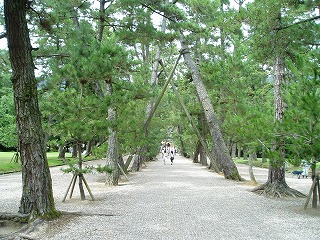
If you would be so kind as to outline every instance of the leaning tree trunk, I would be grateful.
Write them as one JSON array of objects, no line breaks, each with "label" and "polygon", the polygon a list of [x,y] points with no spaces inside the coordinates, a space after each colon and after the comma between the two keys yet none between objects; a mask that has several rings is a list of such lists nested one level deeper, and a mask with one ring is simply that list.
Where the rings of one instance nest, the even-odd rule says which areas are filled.
[{"label": "leaning tree trunk", "polygon": [[185,157],[189,156],[188,155],[187,151],[186,150],[183,138],[182,139],[183,133],[183,127],[180,125],[178,125],[178,132],[180,144],[180,154]]},{"label": "leaning tree trunk", "polygon": [[19,212],[23,214],[30,214],[30,218],[38,217],[53,218],[58,214],[55,208],[52,190],[52,183],[46,155],[45,141],[44,143],[45,136],[42,128],[41,115],[38,104],[37,87],[34,71],[35,68],[31,52],[32,48],[30,41],[26,18],[26,8],[28,0],[4,0],[5,19],[9,51],[12,68],[12,79],[14,95],[14,101],[16,113],[16,119],[18,135],[18,141],[22,166],[22,195],[20,203]]},{"label": "leaning tree trunk", "polygon": [[214,147],[214,154],[216,157],[216,161],[220,170],[223,171],[225,178],[240,181],[238,180],[243,180],[240,176],[237,168],[235,164],[232,160],[228,150],[225,144],[218,122],[216,118],[214,109],[209,96],[205,87],[202,81],[199,68],[192,59],[191,56],[190,51],[186,44],[184,40],[181,41],[181,46],[183,50],[183,54],[184,60],[190,71],[192,76],[193,81],[196,87],[197,93],[203,108],[208,125],[211,136],[213,141]]},{"label": "leaning tree trunk", "polygon": [[202,145],[201,144],[200,140],[198,140],[197,144],[194,146],[196,146],[195,151],[193,155],[193,163],[199,163],[199,159],[200,149]]},{"label": "leaning tree trunk", "polygon": [[[162,51],[162,43],[158,43],[158,49],[153,63],[151,76],[150,83],[152,89],[156,89],[155,88],[157,84],[158,76],[158,69],[160,64]],[[133,163],[132,168],[133,171],[137,171],[140,169],[141,165],[146,159],[146,152],[150,150],[148,146],[143,146],[145,147],[138,147],[138,149]],[[145,122],[147,122],[149,117],[152,113],[155,103],[155,99],[153,95],[146,107],[146,118]],[[166,27],[166,19],[167,18],[163,17],[161,25],[161,31],[165,33]],[[148,138],[149,130],[147,126],[144,130],[145,137],[146,139]]]},{"label": "leaning tree trunk", "polygon": [[[118,157],[118,156],[117,133],[115,127],[116,115],[116,111],[113,105],[108,108],[108,118],[107,118],[110,123],[108,141],[108,146],[106,160],[106,165],[112,168],[114,172],[110,173],[107,173],[106,182],[106,184],[111,185],[117,186],[118,184],[119,178]],[[110,79],[110,82],[107,82],[107,93],[112,96],[112,84]]]},{"label": "leaning tree trunk", "polygon": [[[297,197],[305,197],[305,195],[296,190],[290,188],[287,184],[285,180],[285,146],[283,138],[280,136],[275,137],[273,148],[272,151],[279,153],[274,155],[273,153],[274,157],[270,159],[268,178],[267,182],[256,188],[252,191],[268,196],[277,197],[281,198],[282,196]],[[277,56],[275,61],[274,72],[275,77],[274,82],[274,118],[275,124],[281,124],[284,116],[284,105],[281,86],[284,84],[284,60],[282,56]]]},{"label": "leaning tree trunk", "polygon": [[[201,134],[203,139],[206,139],[207,131],[205,116],[203,111],[202,111],[200,116],[199,121],[201,124]],[[208,165],[207,156],[206,152],[204,148],[201,143],[199,151],[200,157],[200,164],[204,166],[206,166]]]}]

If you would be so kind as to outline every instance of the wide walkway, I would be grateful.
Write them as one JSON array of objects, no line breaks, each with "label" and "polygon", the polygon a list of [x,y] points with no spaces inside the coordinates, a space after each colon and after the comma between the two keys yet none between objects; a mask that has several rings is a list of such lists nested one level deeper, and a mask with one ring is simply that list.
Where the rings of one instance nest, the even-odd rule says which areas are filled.
[{"label": "wide walkway", "polygon": [[[79,213],[79,215],[66,215],[55,221],[41,224],[26,235],[34,239],[53,239],[57,240],[88,239],[160,240],[251,239],[320,239],[320,210],[303,210],[304,199],[281,200],[266,198],[249,192],[254,187],[249,184],[225,180],[223,176],[216,174],[186,158],[177,155],[173,165],[163,163],[160,159],[149,163],[139,172],[129,174],[129,182],[123,179],[118,187],[107,187],[103,184],[105,179],[103,174],[91,174],[85,175],[96,201],[91,201],[88,193],[86,201],[79,201],[79,191],[77,185],[71,199],[67,198],[65,203],[61,202],[71,179],[71,175],[62,173],[59,166],[51,169],[56,206],[58,210]],[[8,211],[17,212],[20,198],[21,190],[20,174],[0,175],[0,211]],[[311,179],[299,179],[288,176],[287,181],[289,185],[305,193],[309,191]],[[264,182],[267,177],[267,169],[255,169],[257,181]],[[244,178],[248,179],[247,166],[240,165],[239,170]]]}]

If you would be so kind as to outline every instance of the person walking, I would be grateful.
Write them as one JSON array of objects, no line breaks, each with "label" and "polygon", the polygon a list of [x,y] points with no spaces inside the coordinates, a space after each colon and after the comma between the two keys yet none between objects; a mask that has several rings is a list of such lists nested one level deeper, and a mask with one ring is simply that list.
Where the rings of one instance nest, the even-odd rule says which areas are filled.
[{"label": "person walking", "polygon": [[166,154],[166,149],[164,146],[162,149],[162,158],[165,166],[166,162],[166,156],[167,152]]},{"label": "person walking", "polygon": [[310,164],[307,160],[303,159],[301,163],[302,169],[303,167],[302,171],[303,170],[302,174],[303,178],[308,178],[310,166]]},{"label": "person walking", "polygon": [[170,156],[171,166],[173,164],[174,156],[174,150],[172,149],[170,149]]}]

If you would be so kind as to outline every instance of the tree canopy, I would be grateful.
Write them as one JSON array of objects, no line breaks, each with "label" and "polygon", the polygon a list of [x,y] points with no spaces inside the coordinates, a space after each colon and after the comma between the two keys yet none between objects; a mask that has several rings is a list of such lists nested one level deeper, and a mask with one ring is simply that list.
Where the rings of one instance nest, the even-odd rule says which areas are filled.
[{"label": "tree canopy", "polygon": [[[106,144],[111,131],[117,131],[118,153],[131,154],[144,145],[148,150],[147,155],[151,158],[157,155],[161,140],[174,141],[176,147],[187,155],[196,152],[197,137],[172,88],[177,88],[194,121],[198,123],[209,149],[214,149],[217,143],[210,139],[208,131],[202,131],[210,123],[203,121],[203,108],[191,69],[180,61],[173,77],[172,86],[167,89],[145,135],[144,128],[147,105],[158,97],[167,78],[164,69],[160,66],[155,70],[158,80],[150,82],[154,61],[160,61],[167,70],[171,69],[181,49],[181,37],[186,42],[192,58],[199,69],[201,77],[215,112],[218,124],[230,155],[234,145],[240,150],[262,154],[267,148],[272,152],[275,137],[280,136],[284,139],[285,159],[296,165],[301,158],[318,159],[319,117],[319,1],[267,0],[244,1],[202,0],[177,1],[173,0],[153,1],[148,0],[138,1],[119,0],[115,1],[31,1],[27,12],[36,70],[41,114],[46,134],[46,144],[53,149],[76,140],[84,143],[93,142],[97,149]],[[17,147],[16,132],[14,124],[15,114],[13,106],[7,51],[1,50],[0,110],[2,117],[0,121],[0,146],[7,148]],[[275,58],[283,59],[283,80],[280,91],[284,102],[284,113],[282,125],[276,125],[274,117],[274,106]],[[114,121],[106,121],[110,106],[118,113]],[[163,17],[166,21],[165,31],[160,30]],[[159,45],[162,49],[160,59],[156,59]],[[112,95],[108,94],[108,84],[112,84]]]}]

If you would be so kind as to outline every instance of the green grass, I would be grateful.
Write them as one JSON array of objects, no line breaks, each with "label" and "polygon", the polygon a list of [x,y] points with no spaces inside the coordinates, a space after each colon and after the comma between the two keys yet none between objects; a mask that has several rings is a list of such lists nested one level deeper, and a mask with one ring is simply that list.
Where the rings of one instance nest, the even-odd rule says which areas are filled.
[{"label": "green grass", "polygon": [[[263,163],[261,158],[258,158],[257,161],[253,161],[253,165],[254,167],[267,168],[269,167],[269,161],[265,162],[264,161]],[[248,159],[239,158],[235,158],[233,159],[235,163],[243,164],[247,164],[248,166]]]},{"label": "green grass", "polygon": [[[253,161],[253,166],[255,167],[268,168],[269,166],[269,161],[262,163],[262,159],[260,158],[258,158],[257,161]],[[232,160],[236,163],[243,164],[247,164],[248,166],[248,159],[239,158],[235,158]],[[291,172],[295,170],[302,170],[302,167],[292,166],[294,165],[289,164],[287,171]],[[320,167],[320,163],[319,161],[316,165],[316,169],[319,169]]]},{"label": "green grass", "polygon": [[[15,152],[0,152],[0,174],[14,172],[21,171],[21,164],[19,159],[19,163],[14,162],[13,155],[14,157]],[[58,159],[58,152],[49,152],[47,153],[48,163],[50,167],[64,165],[64,162],[60,159]],[[70,153],[66,153],[66,160],[76,160],[72,158]],[[94,159],[91,157],[89,157],[84,159],[86,161]]]}]

